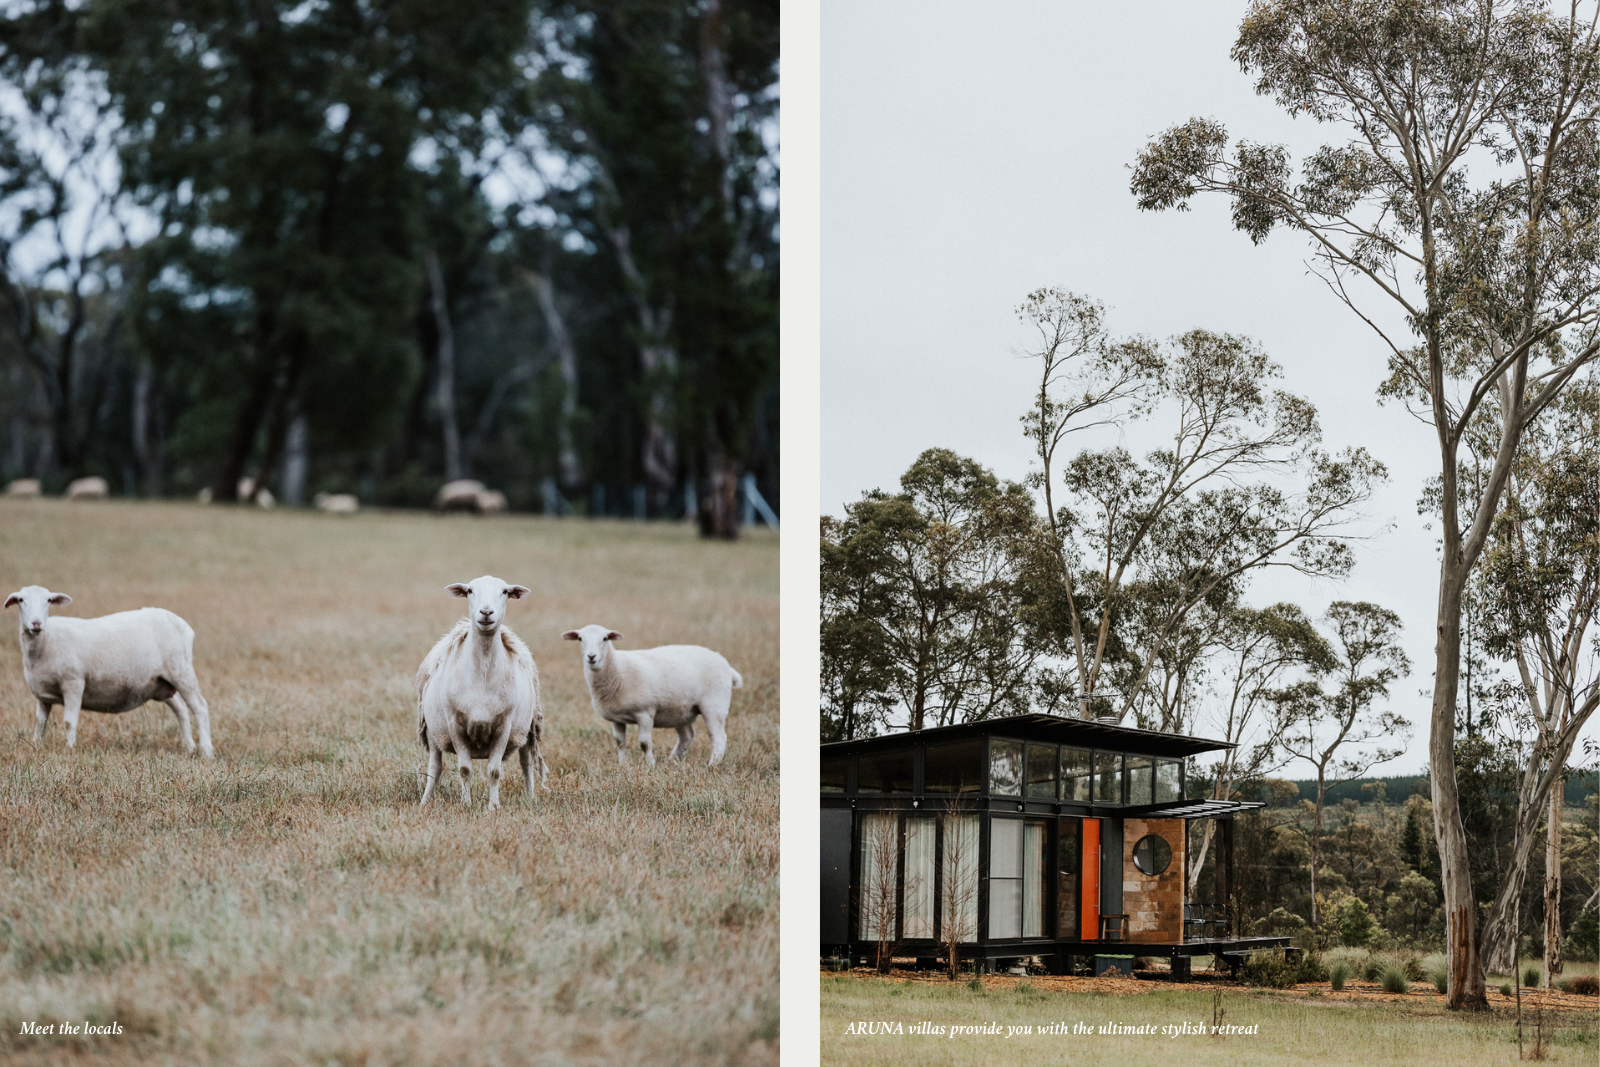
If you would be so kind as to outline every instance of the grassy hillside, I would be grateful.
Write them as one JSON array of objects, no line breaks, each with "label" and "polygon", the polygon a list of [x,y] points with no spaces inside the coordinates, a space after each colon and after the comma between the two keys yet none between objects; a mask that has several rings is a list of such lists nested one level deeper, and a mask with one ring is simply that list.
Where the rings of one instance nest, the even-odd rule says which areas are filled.
[{"label": "grassy hillside", "polygon": [[[117,717],[84,712],[76,750],[66,750],[59,708],[43,748],[32,747],[33,711],[14,642],[0,653],[0,726],[9,756],[0,771],[0,1060],[38,1064],[91,1052],[95,1063],[424,1064],[444,1062],[769,1063],[777,1059],[778,594],[776,537],[758,533],[735,545],[702,543],[684,526],[367,513],[352,517],[171,504],[0,501],[0,587],[37,583],[75,596],[66,613],[90,616],[151,604],[174,609],[195,627],[197,672],[211,707],[216,763],[184,757],[170,712],[159,704]],[[531,646],[543,680],[551,791],[530,803],[514,769],[502,787],[503,811],[486,814],[481,762],[470,811],[449,787],[420,811],[412,677],[423,654],[464,609],[443,587],[487,572],[530,586],[533,596],[509,606],[507,621]],[[575,648],[560,632],[592,621],[623,631],[622,648],[688,641],[716,647],[742,672],[747,688],[735,694],[726,762],[708,772],[709,740],[701,729],[689,766],[617,767],[609,729],[591,712]],[[123,1036],[73,1039],[18,1037],[23,1021],[120,1022]]]}]

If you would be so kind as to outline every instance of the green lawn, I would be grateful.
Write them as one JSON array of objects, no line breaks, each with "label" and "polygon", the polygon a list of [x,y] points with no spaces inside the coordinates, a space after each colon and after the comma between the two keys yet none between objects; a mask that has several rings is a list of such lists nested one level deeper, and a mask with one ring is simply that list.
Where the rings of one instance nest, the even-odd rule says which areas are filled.
[{"label": "green lawn", "polygon": [[[1476,1066],[1516,1062],[1515,1030],[1506,1014],[1468,1015],[1449,1013],[1429,1004],[1351,1005],[1242,989],[1221,993],[1224,1024],[1257,1028],[1255,1033],[1220,1037],[1163,1035],[1162,1027],[1210,1027],[1215,1006],[1212,991],[1168,990],[1126,994],[1048,992],[1023,980],[1012,988],[975,990],[967,983],[914,983],[827,976],[822,979],[822,1063],[879,1067],[990,1067],[1084,1062],[1104,1067],[1169,1063],[1176,1067],[1246,1067],[1253,1064],[1333,1063],[1363,1067],[1378,1064]],[[1593,1065],[1600,1051],[1595,1018],[1567,1013],[1548,1030],[1550,1062]],[[898,1023],[905,1033],[851,1035],[852,1023]],[[1100,1034],[1100,1027],[1113,1024],[1154,1029],[1151,1034]],[[987,1026],[996,1032],[950,1034],[955,1027]],[[918,1022],[937,1032],[926,1036],[911,1031]],[[1085,1025],[1093,1033],[1072,1033],[1075,1024]]]}]

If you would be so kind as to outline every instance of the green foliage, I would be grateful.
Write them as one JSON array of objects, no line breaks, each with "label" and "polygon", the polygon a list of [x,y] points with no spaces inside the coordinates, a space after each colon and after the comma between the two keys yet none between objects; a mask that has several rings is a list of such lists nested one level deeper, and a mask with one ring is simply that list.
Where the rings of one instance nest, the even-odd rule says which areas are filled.
[{"label": "green foliage", "polygon": [[1252,952],[1241,969],[1241,975],[1246,983],[1253,986],[1273,988],[1287,988],[1298,982],[1298,966],[1287,960],[1285,952],[1281,949]]},{"label": "green foliage", "polygon": [[1330,979],[1330,971],[1319,952],[1312,950],[1306,950],[1301,953],[1297,962],[1297,967],[1295,979],[1296,983],[1304,983],[1326,981]]},{"label": "green foliage", "polygon": [[1407,974],[1404,968],[1397,964],[1390,964],[1383,969],[1379,977],[1379,983],[1385,992],[1402,994],[1409,992],[1409,983]]},{"label": "green foliage", "polygon": [[1449,977],[1448,970],[1443,968],[1439,968],[1432,971],[1429,977],[1437,992],[1441,994],[1447,994]]},{"label": "green foliage", "polygon": [[1541,977],[1541,972],[1539,968],[1535,966],[1529,966],[1524,969],[1522,984],[1525,988],[1534,988],[1538,987]]},{"label": "green foliage", "polygon": [[1329,979],[1331,987],[1334,991],[1341,991],[1349,977],[1351,968],[1347,962],[1341,959],[1336,961],[1329,967]]},{"label": "green foliage", "polygon": [[1342,944],[1353,947],[1363,947],[1370,941],[1376,927],[1364,903],[1358,898],[1353,900],[1344,908],[1340,921],[1340,939]]},{"label": "green foliage", "polygon": [[1600,958],[1600,918],[1595,909],[1589,908],[1579,913],[1569,928],[1568,937],[1563,946],[1563,957],[1580,962],[1594,962]]},{"label": "green foliage", "polygon": [[1498,988],[1499,992],[1504,996],[1509,997],[1513,996],[1514,992],[1513,987],[1509,982],[1504,982]]}]

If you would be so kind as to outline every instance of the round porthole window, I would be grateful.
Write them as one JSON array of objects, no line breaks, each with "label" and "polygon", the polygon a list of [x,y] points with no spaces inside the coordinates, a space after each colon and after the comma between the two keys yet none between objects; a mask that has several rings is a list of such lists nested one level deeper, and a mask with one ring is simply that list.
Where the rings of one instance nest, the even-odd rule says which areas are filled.
[{"label": "round porthole window", "polygon": [[1159,875],[1168,869],[1171,861],[1171,848],[1167,841],[1158,835],[1151,834],[1143,837],[1134,845],[1133,856],[1135,865],[1140,872],[1149,875]]}]

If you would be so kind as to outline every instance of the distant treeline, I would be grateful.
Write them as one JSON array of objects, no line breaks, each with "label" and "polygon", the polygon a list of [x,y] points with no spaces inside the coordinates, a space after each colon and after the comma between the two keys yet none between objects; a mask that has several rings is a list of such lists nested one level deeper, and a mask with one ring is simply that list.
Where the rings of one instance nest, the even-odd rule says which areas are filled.
[{"label": "distant treeline", "polygon": [[[1363,778],[1339,784],[1328,789],[1326,803],[1336,805],[1347,799],[1366,803],[1372,796],[1362,790],[1371,783],[1381,782],[1384,786],[1384,800],[1389,803],[1402,803],[1411,795],[1430,796],[1430,778],[1426,775]],[[1589,795],[1600,790],[1600,774],[1590,773],[1569,775],[1564,784],[1563,791],[1565,805],[1572,808],[1581,807]],[[1299,791],[1298,800],[1314,801],[1316,794],[1315,780],[1293,780]]]},{"label": "distant treeline", "polygon": [[53,492],[74,476],[101,474],[116,493],[156,497],[210,491],[221,501],[262,486],[291,503],[320,491],[356,493],[371,503],[421,506],[445,480],[471,476],[505,492],[513,508],[677,518],[693,508],[706,534],[733,535],[747,477],[778,507],[778,6],[775,0],[633,1],[547,5],[520,0],[454,5],[378,0],[169,6],[142,0],[15,4],[0,19],[0,480],[34,476]]}]

